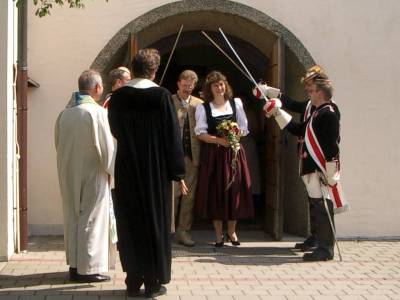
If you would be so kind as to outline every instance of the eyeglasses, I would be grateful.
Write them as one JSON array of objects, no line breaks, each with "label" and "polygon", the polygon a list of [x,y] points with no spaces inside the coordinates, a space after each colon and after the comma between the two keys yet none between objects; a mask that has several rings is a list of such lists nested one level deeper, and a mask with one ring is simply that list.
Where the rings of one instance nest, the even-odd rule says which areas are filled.
[{"label": "eyeglasses", "polygon": [[187,89],[191,89],[194,88],[194,85],[192,84],[190,85],[183,85],[181,86]]}]

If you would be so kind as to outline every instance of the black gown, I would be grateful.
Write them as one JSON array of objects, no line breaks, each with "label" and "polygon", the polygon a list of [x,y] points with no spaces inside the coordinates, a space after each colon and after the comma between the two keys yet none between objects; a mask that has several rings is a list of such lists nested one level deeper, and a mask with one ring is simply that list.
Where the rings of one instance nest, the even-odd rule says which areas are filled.
[{"label": "black gown", "polygon": [[114,92],[109,103],[108,115],[111,131],[117,142],[117,151],[115,165],[115,194],[114,205],[118,235],[118,247],[123,270],[140,278],[152,278],[162,284],[170,282],[171,272],[171,242],[170,238],[171,222],[172,180],[178,181],[184,177],[184,158],[178,120],[170,94],[166,89],[159,87],[153,87],[142,89],[126,86]]}]

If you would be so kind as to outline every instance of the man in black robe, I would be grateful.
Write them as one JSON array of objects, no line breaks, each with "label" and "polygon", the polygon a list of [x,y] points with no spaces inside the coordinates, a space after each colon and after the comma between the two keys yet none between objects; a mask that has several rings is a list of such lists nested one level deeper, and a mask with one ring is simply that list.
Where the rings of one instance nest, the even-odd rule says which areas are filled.
[{"label": "man in black robe", "polygon": [[117,150],[115,166],[115,190],[116,198],[114,204],[118,235],[118,247],[122,266],[127,275],[126,280],[128,296],[140,296],[140,287],[144,283],[146,297],[150,298],[165,294],[167,289],[161,284],[169,283],[171,276],[171,228],[172,180],[183,182],[184,172],[184,157],[178,121],[174,105],[169,92],[165,89],[156,85],[153,81],[160,62],[160,57],[156,49],[141,49],[133,60],[133,71],[135,78],[113,93],[110,101],[108,114],[111,131],[117,141]]}]

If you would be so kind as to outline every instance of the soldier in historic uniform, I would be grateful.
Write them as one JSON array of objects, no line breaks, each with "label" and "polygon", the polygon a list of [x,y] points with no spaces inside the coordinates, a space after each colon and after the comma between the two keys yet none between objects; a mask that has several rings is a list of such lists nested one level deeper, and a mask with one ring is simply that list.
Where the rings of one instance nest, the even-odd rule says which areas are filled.
[{"label": "soldier in historic uniform", "polygon": [[331,100],[333,91],[332,84],[326,76],[320,76],[317,68],[307,73],[305,79],[310,100],[302,121],[298,122],[291,120],[282,120],[281,108],[283,103],[278,99],[271,99],[264,108],[267,117],[274,116],[282,128],[286,128],[291,133],[300,137],[299,153],[300,157],[300,173],[308,194],[314,222],[312,230],[316,238],[316,248],[310,253],[306,253],[302,258],[307,261],[322,261],[334,259],[334,207],[337,212],[346,210],[347,206],[344,199],[339,181],[339,171],[340,113],[337,105]]},{"label": "soldier in historic uniform", "polygon": [[[317,246],[317,240],[316,236],[317,232],[316,211],[316,207],[314,201],[308,201],[309,215],[310,233],[304,241],[300,243],[295,243],[295,248],[305,252],[307,251],[314,250]],[[305,101],[298,101],[291,98],[287,94],[282,94],[280,98],[282,102],[282,107],[293,112],[301,114],[301,121],[304,122],[310,117],[315,108],[316,107],[311,104],[311,100]],[[309,97],[309,91],[313,84],[316,79],[328,79],[327,75],[321,67],[317,66],[312,66],[314,67],[309,68],[306,73],[302,80],[307,97]],[[304,141],[304,136],[302,133],[298,138],[298,151],[300,162],[302,161],[300,157]],[[301,168],[301,164],[299,167]]]}]

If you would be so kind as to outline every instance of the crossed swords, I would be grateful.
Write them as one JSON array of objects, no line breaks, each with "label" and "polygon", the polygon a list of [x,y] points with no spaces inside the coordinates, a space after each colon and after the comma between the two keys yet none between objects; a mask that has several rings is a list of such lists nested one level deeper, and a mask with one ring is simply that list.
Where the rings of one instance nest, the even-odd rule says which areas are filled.
[{"label": "crossed swords", "polygon": [[[239,62],[242,66],[242,68],[206,33],[204,31],[200,31],[226,58],[250,81],[257,87],[261,94],[261,95],[267,103],[270,101],[264,93],[242,60],[239,56],[230,42],[221,28],[218,28],[220,33],[231,50],[236,57]],[[327,197],[323,191],[323,197],[324,205],[329,221],[334,238],[334,241],[337,248],[340,261],[342,261],[342,257],[338,242],[336,236],[336,231],[328,208],[327,201]],[[182,24],[178,33],[171,52],[168,59],[167,64],[165,68],[159,83],[160,87],[161,86],[171,60],[175,50],[183,28]]]},{"label": "crossed swords", "polygon": [[[250,81],[257,87],[260,85],[256,82],[250,72],[241,59],[226,36],[221,28],[219,28],[220,33],[242,66],[242,68],[222,49],[208,34],[203,31],[200,32],[221,52],[239,71]],[[183,29],[183,25],[181,25],[174,43],[173,47],[169,56],[167,62],[166,66],[160,80],[159,85],[161,86],[173,55],[177,45],[179,39]],[[264,99],[268,102],[269,100],[260,88],[259,89]]]}]

